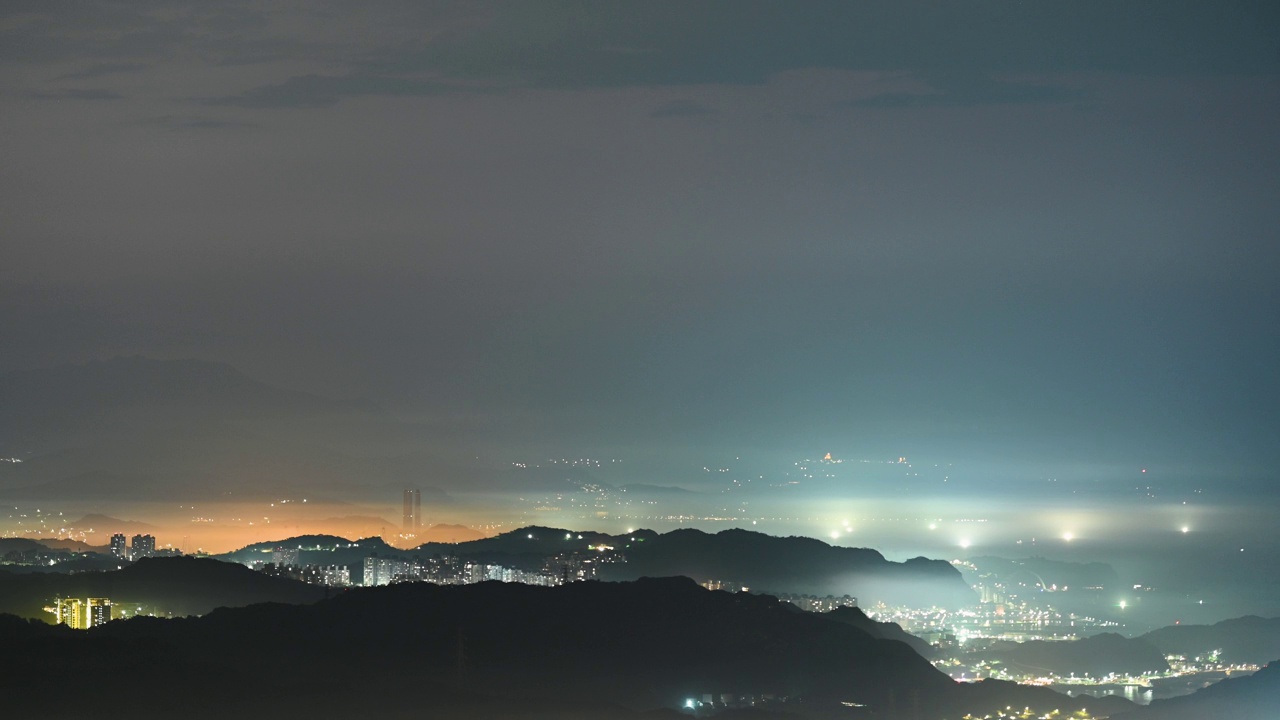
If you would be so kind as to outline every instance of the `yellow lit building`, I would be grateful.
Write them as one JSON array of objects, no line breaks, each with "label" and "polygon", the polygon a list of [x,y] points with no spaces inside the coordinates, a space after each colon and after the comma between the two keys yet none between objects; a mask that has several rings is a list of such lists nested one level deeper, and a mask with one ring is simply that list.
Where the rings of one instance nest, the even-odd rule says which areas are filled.
[{"label": "yellow lit building", "polygon": [[55,616],[58,624],[64,624],[73,629],[82,629],[86,627],[84,623],[85,618],[82,601],[74,598],[57,599],[55,606]]},{"label": "yellow lit building", "polygon": [[52,613],[55,617],[55,623],[65,625],[73,629],[86,629],[104,624],[111,621],[113,603],[107,598],[90,598],[83,600],[76,598],[58,598],[53,606],[44,608],[46,612]]}]

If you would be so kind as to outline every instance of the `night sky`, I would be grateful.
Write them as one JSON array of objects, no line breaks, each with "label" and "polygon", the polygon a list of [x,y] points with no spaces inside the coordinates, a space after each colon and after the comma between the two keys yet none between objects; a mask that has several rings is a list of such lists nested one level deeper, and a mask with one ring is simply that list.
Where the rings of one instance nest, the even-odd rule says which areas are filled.
[{"label": "night sky", "polygon": [[0,9],[0,372],[132,355],[224,361],[269,384],[336,398],[366,398],[408,419],[450,425],[485,441],[560,448],[672,450],[853,451],[1089,466],[1216,468],[1215,473],[1273,480],[1280,452],[1280,6],[1273,2],[725,2],[337,3],[7,2]]}]

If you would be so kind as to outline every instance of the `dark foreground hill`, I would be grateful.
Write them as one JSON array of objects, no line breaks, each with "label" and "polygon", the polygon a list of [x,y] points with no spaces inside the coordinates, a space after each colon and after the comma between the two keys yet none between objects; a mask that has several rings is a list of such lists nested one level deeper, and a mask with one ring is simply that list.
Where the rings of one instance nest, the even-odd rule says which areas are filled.
[{"label": "dark foreground hill", "polygon": [[27,618],[53,620],[42,608],[58,597],[106,597],[119,604],[146,606],[151,611],[178,616],[206,614],[219,607],[233,607],[265,602],[308,603],[321,599],[326,595],[325,589],[295,581],[256,573],[243,566],[209,559],[175,557],[143,559],[121,570],[109,572],[14,574],[0,571],[0,611]]},{"label": "dark foreground hill", "polygon": [[[656,711],[673,714],[689,700],[715,696],[752,697],[773,709],[805,717],[892,718],[899,720],[954,718],[1010,705],[1073,709],[1083,703],[1043,689],[989,682],[971,685],[955,684],[903,643],[875,638],[851,625],[801,611],[770,597],[706,591],[684,577],[623,583],[579,583],[553,588],[495,583],[466,586],[402,585],[354,590],[310,606],[270,604],[216,611],[203,617],[174,620],[139,618],[80,632],[11,620],[0,623],[0,691],[6,698],[6,717],[228,717],[637,718]],[[67,677],[76,677],[76,693],[64,692]],[[1128,706],[1122,701],[1110,701],[1113,710]],[[1091,710],[1105,703],[1089,697]]]},{"label": "dark foreground hill", "polygon": [[840,607],[826,613],[826,618],[857,627],[874,637],[882,639],[894,640],[906,644],[923,657],[932,659],[938,656],[938,649],[922,639],[908,633],[897,623],[876,621],[867,616],[859,607]]}]

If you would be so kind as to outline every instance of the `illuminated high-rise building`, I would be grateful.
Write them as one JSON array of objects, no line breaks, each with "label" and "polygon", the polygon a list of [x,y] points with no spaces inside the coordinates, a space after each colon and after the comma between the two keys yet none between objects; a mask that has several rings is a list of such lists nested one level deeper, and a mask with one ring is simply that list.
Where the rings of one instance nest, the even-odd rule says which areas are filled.
[{"label": "illuminated high-rise building", "polygon": [[363,569],[363,584],[368,587],[386,585],[394,581],[408,576],[410,569],[409,563],[401,559],[374,556],[365,559]]},{"label": "illuminated high-rise building", "polygon": [[55,609],[56,624],[63,624],[73,629],[83,629],[85,620],[82,601],[75,598],[57,599]]},{"label": "illuminated high-rise building", "polygon": [[155,540],[154,536],[148,534],[144,535],[139,534],[133,536],[131,540],[130,557],[135,561],[145,557],[149,557],[155,554]]},{"label": "illuminated high-rise building", "polygon": [[126,543],[126,536],[122,533],[116,533],[111,536],[110,545],[110,554],[119,559],[128,559],[128,549]]},{"label": "illuminated high-rise building", "polygon": [[414,532],[421,527],[421,494],[419,489],[405,489],[403,493],[403,527],[406,532]]},{"label": "illuminated high-rise building", "polygon": [[112,619],[112,604],[110,600],[106,598],[88,598],[86,602],[85,611],[85,621],[84,628],[90,628],[105,624]]}]

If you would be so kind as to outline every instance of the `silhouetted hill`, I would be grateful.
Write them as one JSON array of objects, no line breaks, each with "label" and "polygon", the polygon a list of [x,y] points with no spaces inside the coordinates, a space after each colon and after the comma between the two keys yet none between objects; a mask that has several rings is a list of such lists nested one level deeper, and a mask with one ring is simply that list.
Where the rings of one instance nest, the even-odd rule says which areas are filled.
[{"label": "silhouetted hill", "polygon": [[[117,559],[103,552],[104,548],[96,548],[76,541],[20,538],[0,538],[0,558],[16,563],[4,566],[6,571],[15,574],[38,573],[68,573],[92,570],[116,569],[119,563]],[[90,548],[87,552],[81,548]]]},{"label": "silhouetted hill", "polygon": [[[621,583],[579,583],[553,588],[495,583],[464,586],[409,584],[354,590],[313,605],[261,604],[181,620],[135,619],[76,633],[0,620],[0,642],[7,648],[0,663],[0,689],[24,688],[22,693],[6,692],[6,711],[21,716],[74,717],[122,708],[116,717],[159,717],[176,711],[184,717],[565,717],[632,718],[640,711],[677,708],[688,698],[725,693],[760,698],[766,694],[793,701],[773,707],[808,717],[887,717],[915,720],[1014,705],[1072,710],[1084,703],[1043,689],[996,683],[956,684],[902,643],[875,638],[852,625],[795,609],[770,597],[706,591],[684,577]],[[78,672],[89,667],[149,668],[144,690],[107,672]],[[66,672],[77,672],[77,693],[58,692]],[[1126,702],[1088,698],[1089,708],[1123,708]],[[860,715],[841,703],[866,704]]]},{"label": "silhouetted hill", "polygon": [[425,542],[438,543],[458,543],[475,541],[485,538],[484,533],[463,525],[453,524],[437,524],[417,531],[417,537]]},{"label": "silhouetted hill", "polygon": [[[593,531],[571,531],[560,528],[552,528],[540,526],[528,526],[493,536],[456,544],[436,543],[426,543],[417,549],[424,553],[447,553],[470,556],[484,554],[495,556],[512,556],[531,555],[541,557],[567,552],[587,549],[590,545],[619,543],[620,548],[628,541],[621,537]],[[642,530],[632,535],[647,538],[656,537],[658,533]]]},{"label": "silhouetted hill", "polygon": [[66,550],[70,552],[81,553],[90,553],[109,554],[110,550],[109,545],[93,545],[80,541],[67,538],[39,538],[37,542],[51,549]]},{"label": "silhouetted hill", "polygon": [[106,515],[94,513],[86,515],[78,520],[69,522],[67,527],[88,531],[92,529],[107,537],[117,532],[123,533],[127,535],[153,533],[157,531],[157,526],[140,521],[124,520]]},{"label": "silhouetted hill", "polygon": [[[336,535],[319,534],[288,537],[282,540],[261,542],[252,544],[226,555],[231,556],[240,553],[268,553],[277,548],[295,548],[299,549],[309,547],[331,548],[350,545],[356,542]],[[375,543],[370,539],[366,539],[371,545],[378,544],[385,545],[379,537]]]},{"label": "silhouetted hill", "polygon": [[16,552],[23,553],[33,551],[49,551],[49,547],[33,539],[23,538],[0,538],[0,557],[9,552]]},{"label": "silhouetted hill", "polygon": [[375,555],[384,556],[407,557],[411,554],[389,545],[380,537],[364,538],[353,540],[331,535],[305,535],[292,537],[277,541],[256,543],[232,552],[219,555],[218,559],[237,563],[260,562],[271,562],[271,551],[277,548],[291,548],[299,550],[299,565],[349,565],[362,563],[365,558]]},{"label": "silhouetted hill", "polygon": [[1073,673],[1079,675],[1105,676],[1112,673],[1136,675],[1169,669],[1163,653],[1152,644],[1142,639],[1130,639],[1114,633],[1106,633],[1073,641],[1055,641],[997,642],[979,655],[1003,662],[1019,671],[1053,673],[1065,676]]},{"label": "silhouetted hill", "polygon": [[630,579],[644,576],[683,575],[701,581],[713,579],[740,583],[754,590],[822,595],[855,595],[864,605],[879,602],[917,606],[955,606],[971,604],[976,597],[957,571],[948,562],[917,558],[901,563],[888,561],[876,550],[833,546],[816,539],[797,537],[778,537],[737,529],[710,534],[694,529],[680,529],[665,534],[639,535],[634,543],[624,536],[614,541],[626,546],[627,564],[606,566],[606,579]]},{"label": "silhouetted hill", "polygon": [[[603,566],[601,579],[618,581],[648,577],[687,576],[699,581],[718,580],[743,584],[754,591],[825,595],[855,595],[865,604],[883,601],[893,604],[955,606],[971,604],[976,597],[957,571],[947,562],[917,558],[901,563],[888,561],[876,550],[832,546],[819,540],[797,537],[779,537],[743,530],[728,530],[713,534],[686,528],[663,534],[643,529],[624,535],[531,526],[494,536],[461,543],[425,543],[409,551],[386,546],[379,538],[350,541],[340,538],[323,541],[334,549],[314,555],[302,550],[300,562],[353,564],[373,554],[397,556],[455,555],[483,562],[530,570],[541,569],[545,558],[564,553],[585,551],[602,544],[624,552],[628,562]],[[311,545],[296,538],[257,544],[219,557],[240,562],[262,558],[262,551],[281,545]]]},{"label": "silhouetted hill", "polygon": [[901,642],[909,646],[923,657],[932,659],[938,656],[938,650],[922,639],[908,633],[897,623],[881,622],[869,618],[859,607],[840,607],[824,614],[827,618],[857,627],[873,637]]},{"label": "silhouetted hill", "polygon": [[1116,714],[1113,720],[1274,720],[1280,716],[1280,661],[1275,661],[1250,676],[1225,679],[1190,695],[1164,700],[1156,700],[1146,707]]},{"label": "silhouetted hill", "polygon": [[57,597],[107,597],[118,603],[144,605],[156,611],[180,616],[205,614],[219,607],[234,607],[270,601],[288,603],[308,603],[324,598],[325,589],[290,580],[256,573],[240,565],[209,559],[176,557],[143,559],[123,569],[109,572],[15,574],[0,571],[0,612],[52,622],[53,618],[41,609]]},{"label": "silhouetted hill", "polygon": [[1265,619],[1257,616],[1248,616],[1227,620],[1211,625],[1178,625],[1165,627],[1140,636],[1144,640],[1149,642],[1166,654],[1177,654],[1190,657],[1204,656],[1215,650],[1221,650],[1220,658],[1224,662],[1262,664],[1280,656],[1280,618]]}]

